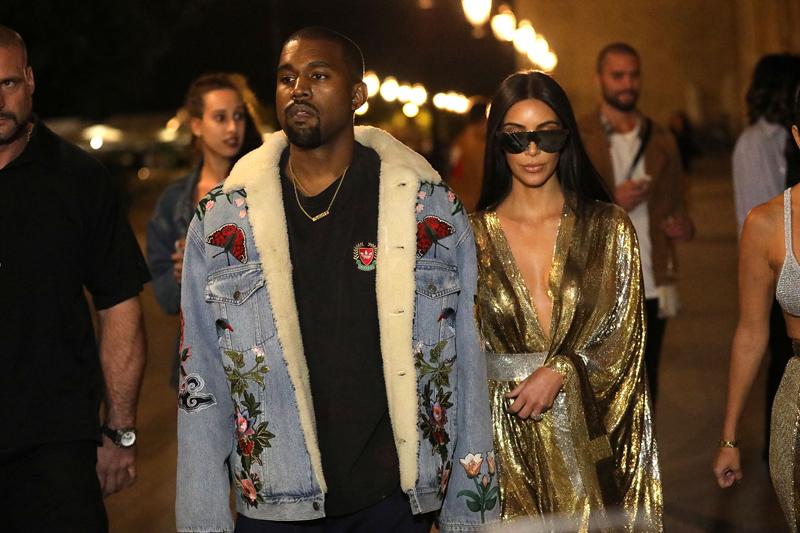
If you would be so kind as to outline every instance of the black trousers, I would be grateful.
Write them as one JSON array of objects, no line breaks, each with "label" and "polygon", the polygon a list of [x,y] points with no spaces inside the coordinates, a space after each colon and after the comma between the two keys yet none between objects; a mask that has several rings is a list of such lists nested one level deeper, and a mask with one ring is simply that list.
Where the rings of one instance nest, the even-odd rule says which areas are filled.
[{"label": "black trousers", "polygon": [[777,301],[773,301],[770,315],[769,342],[769,361],[767,373],[765,426],[764,457],[767,457],[770,435],[772,404],[787,364],[792,355],[792,343],[788,336],[784,318],[780,307]]},{"label": "black trousers", "polygon": [[290,522],[255,520],[239,514],[236,521],[235,533],[372,533],[376,532],[397,533],[428,533],[432,524],[432,515],[413,515],[406,495],[399,488],[392,495],[378,503],[355,513],[338,517],[328,517],[315,520]]},{"label": "black trousers", "polygon": [[76,441],[43,444],[17,450],[0,450],[0,507],[4,508],[0,514],[0,530],[10,533],[104,533],[108,531],[107,518],[98,478],[96,473],[97,443],[93,441]]},{"label": "black trousers", "polygon": [[658,317],[658,298],[645,299],[646,316],[647,322],[647,335],[644,354],[647,377],[653,407],[655,408],[658,390],[658,372],[660,360],[660,356],[667,320]]}]

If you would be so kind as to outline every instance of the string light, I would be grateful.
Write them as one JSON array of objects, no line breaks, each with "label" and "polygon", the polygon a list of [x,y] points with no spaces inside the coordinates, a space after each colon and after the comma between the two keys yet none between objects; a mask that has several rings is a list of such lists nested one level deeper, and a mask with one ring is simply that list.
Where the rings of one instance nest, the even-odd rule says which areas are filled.
[{"label": "string light", "polygon": [[379,92],[380,86],[380,80],[375,72],[371,71],[367,71],[364,76],[363,80],[367,87],[368,97],[374,97]]},{"label": "string light", "polygon": [[498,8],[498,13],[491,20],[491,28],[496,38],[501,41],[505,41],[509,42],[513,41],[516,27],[517,26],[516,17],[507,4],[503,4]]},{"label": "string light", "polygon": [[419,107],[415,104],[411,102],[408,102],[403,105],[402,110],[403,114],[407,117],[412,118],[416,117],[419,113]]},{"label": "string light", "polygon": [[473,35],[476,37],[482,37],[484,32],[482,28],[489,19],[491,12],[492,0],[462,0],[462,8],[467,19],[474,26]]}]

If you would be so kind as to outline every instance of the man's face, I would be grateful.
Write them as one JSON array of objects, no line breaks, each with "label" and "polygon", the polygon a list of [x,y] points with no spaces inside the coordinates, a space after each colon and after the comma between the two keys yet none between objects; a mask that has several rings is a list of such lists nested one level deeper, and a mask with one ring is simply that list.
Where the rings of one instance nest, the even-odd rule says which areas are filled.
[{"label": "man's face", "polygon": [[31,118],[32,110],[32,95],[34,91],[34,79],[32,70],[26,63],[23,51],[15,46],[2,46],[0,50],[0,145],[11,143],[23,135]]},{"label": "man's face", "polygon": [[293,145],[305,148],[316,148],[325,144],[346,128],[352,128],[354,111],[366,100],[366,88],[360,80],[354,83],[339,46],[328,41],[303,38],[287,42],[282,51],[277,72],[276,109],[279,123]]},{"label": "man's face", "polygon": [[640,67],[638,58],[629,54],[612,52],[607,54],[603,62],[601,71],[598,75],[598,79],[603,95],[603,99],[611,106],[621,111],[630,111],[635,110],[639,95],[641,83],[640,74]]}]

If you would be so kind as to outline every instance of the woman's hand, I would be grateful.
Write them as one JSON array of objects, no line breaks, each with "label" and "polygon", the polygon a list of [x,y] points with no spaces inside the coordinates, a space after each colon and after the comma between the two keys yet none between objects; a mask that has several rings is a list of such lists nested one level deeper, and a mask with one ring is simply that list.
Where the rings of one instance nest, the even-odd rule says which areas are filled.
[{"label": "woman's hand", "polygon": [[515,388],[504,396],[508,399],[515,399],[507,409],[507,411],[518,416],[523,419],[532,418],[537,419],[545,412],[551,408],[556,396],[562,388],[564,381],[563,375],[546,367],[540,367],[524,380]]},{"label": "woman's hand", "polygon": [[724,447],[719,447],[713,463],[713,469],[718,483],[721,488],[727,488],[740,481],[743,477],[740,462],[740,452],[738,448]]}]

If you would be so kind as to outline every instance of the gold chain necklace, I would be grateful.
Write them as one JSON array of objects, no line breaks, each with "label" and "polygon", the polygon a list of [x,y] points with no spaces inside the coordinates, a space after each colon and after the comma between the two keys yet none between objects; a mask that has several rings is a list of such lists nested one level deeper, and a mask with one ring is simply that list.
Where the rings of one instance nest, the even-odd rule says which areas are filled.
[{"label": "gold chain necklace", "polygon": [[296,173],[293,168],[290,157],[288,164],[292,177],[296,201],[298,206],[304,215],[312,222],[316,222],[324,218],[330,214],[330,210],[337,196],[349,168],[349,166],[345,168],[339,183],[327,208],[323,211],[314,216],[310,215],[302,205],[299,198],[298,190],[298,184],[303,189],[304,193],[307,193],[305,189],[299,184]]}]

